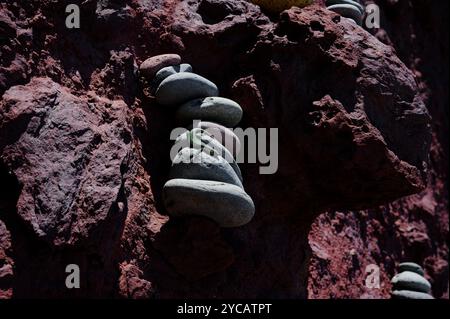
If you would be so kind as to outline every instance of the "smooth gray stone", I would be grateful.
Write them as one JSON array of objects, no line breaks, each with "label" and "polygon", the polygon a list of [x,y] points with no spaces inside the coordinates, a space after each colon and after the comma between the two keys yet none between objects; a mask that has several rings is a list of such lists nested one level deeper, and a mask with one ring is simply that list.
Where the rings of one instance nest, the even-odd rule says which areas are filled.
[{"label": "smooth gray stone", "polygon": [[196,128],[181,135],[176,139],[175,143],[182,146],[182,148],[191,148],[200,149],[204,152],[211,155],[217,154],[226,160],[234,170],[241,182],[243,182],[241,171],[234,158],[228,149],[211,136],[205,131],[199,128]]},{"label": "smooth gray stone", "polygon": [[366,13],[365,12],[364,6],[359,3],[358,1],[348,0],[326,0],[325,2],[326,6],[330,6],[334,5],[343,4],[353,5],[359,9],[362,14]]},{"label": "smooth gray stone", "polygon": [[431,285],[428,280],[416,273],[408,271],[403,272],[398,274],[392,279],[391,283],[393,284],[394,290],[410,290],[420,292],[429,293],[431,290]]},{"label": "smooth gray stone", "polygon": [[192,73],[192,66],[189,64],[179,64],[181,65],[169,66],[164,68],[157,72],[151,84],[152,94],[156,91],[158,87],[161,83],[163,81],[168,77],[175,74],[185,72]]},{"label": "smooth gray stone", "polygon": [[434,299],[434,297],[429,294],[421,292],[412,291],[404,290],[400,290],[398,291],[393,291],[392,294],[392,298],[395,299]]},{"label": "smooth gray stone", "polygon": [[424,272],[423,268],[419,265],[415,263],[409,262],[404,262],[406,263],[401,263],[399,266],[399,272],[409,271],[412,272],[419,274],[420,276],[424,276]]},{"label": "smooth gray stone", "polygon": [[178,106],[188,101],[198,98],[212,96],[218,96],[219,92],[217,86],[212,82],[207,79],[202,77],[199,75],[192,73],[182,72],[184,73],[178,73],[171,75],[162,81],[156,92],[156,99],[159,104],[166,106]]},{"label": "smooth gray stone", "polygon": [[176,113],[176,119],[179,124],[186,124],[191,122],[194,120],[199,120],[215,122],[228,127],[234,127],[242,120],[243,112],[239,104],[229,99],[218,97],[207,97],[205,98],[201,98],[190,101],[180,106]]},{"label": "smooth gray stone", "polygon": [[227,128],[222,125],[216,123],[204,121],[200,121],[195,123],[195,128],[192,124],[189,129],[196,128],[200,128],[204,130],[211,136],[218,141],[227,148],[232,155],[236,158],[239,153],[241,148],[241,144],[239,139],[237,135],[231,130]]},{"label": "smooth gray stone", "polygon": [[247,195],[243,189],[234,185],[220,182],[183,179],[174,179],[167,182],[163,189],[163,200],[168,213],[173,216],[197,215],[207,217],[215,221],[222,227],[240,227],[250,222],[255,214],[255,208],[252,199]]},{"label": "smooth gray stone", "polygon": [[217,154],[212,155],[212,156],[198,149],[184,148],[177,155],[174,159],[172,165],[170,172],[170,179],[182,179],[205,180],[217,181],[235,185],[242,188],[244,188],[239,178],[229,163],[223,158]]},{"label": "smooth gray stone", "polygon": [[349,18],[355,21],[358,25],[362,25],[363,15],[360,10],[356,6],[347,4],[337,4],[339,5],[334,5],[327,7],[327,9],[337,13],[344,17]]}]

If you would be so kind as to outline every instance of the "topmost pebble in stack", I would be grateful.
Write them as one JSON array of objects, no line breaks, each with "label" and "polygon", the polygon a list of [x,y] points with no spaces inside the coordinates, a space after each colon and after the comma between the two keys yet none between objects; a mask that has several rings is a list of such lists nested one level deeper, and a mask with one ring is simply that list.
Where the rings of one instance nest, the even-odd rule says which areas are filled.
[{"label": "topmost pebble in stack", "polygon": [[431,289],[431,285],[428,280],[424,278],[424,271],[421,266],[414,263],[407,262],[400,264],[399,269],[400,273],[395,276],[392,280],[393,287],[392,298],[397,299],[434,299],[430,294]]},{"label": "topmost pebble in stack", "polygon": [[344,17],[351,19],[357,23],[358,25],[362,25],[364,15],[365,11],[363,6],[359,2],[358,0],[326,0],[326,5],[328,9],[337,13]]},{"label": "topmost pebble in stack", "polygon": [[237,227],[245,225],[253,218],[255,209],[252,199],[244,192],[241,173],[234,159],[240,144],[236,135],[226,127],[235,127],[242,119],[242,108],[235,102],[225,98],[218,97],[219,93],[217,86],[212,82],[205,78],[193,73],[190,65],[181,63],[181,58],[177,55],[169,54],[150,58],[141,65],[141,73],[148,78],[152,79],[151,88],[159,105],[176,109],[176,120],[180,125],[188,126],[196,121],[202,121],[188,132],[182,135],[177,139],[176,143],[186,142],[186,147],[181,150],[173,160],[169,181],[165,185],[163,191],[163,200],[168,213],[173,216],[196,215],[207,217],[215,221],[222,227]]}]

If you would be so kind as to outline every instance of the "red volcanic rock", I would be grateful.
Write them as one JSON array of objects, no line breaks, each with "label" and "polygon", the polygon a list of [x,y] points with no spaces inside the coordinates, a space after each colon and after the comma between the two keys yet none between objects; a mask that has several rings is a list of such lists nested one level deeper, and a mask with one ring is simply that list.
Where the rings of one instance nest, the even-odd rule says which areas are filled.
[{"label": "red volcanic rock", "polygon": [[132,264],[120,264],[121,276],[119,280],[119,289],[121,292],[123,297],[127,298],[138,299],[147,299],[152,297],[152,284],[148,281],[140,278],[143,273],[139,268]]},{"label": "red volcanic rock", "polygon": [[131,126],[127,123],[128,109],[124,103],[103,101],[92,103],[73,96],[61,86],[46,78],[35,78],[27,86],[16,86],[4,93],[0,108],[0,120],[2,160],[9,169],[13,172],[21,186],[21,192],[17,204],[17,213],[34,231],[36,235],[57,245],[66,244],[74,244],[78,241],[87,239],[94,228],[101,226],[102,222],[116,214],[124,214],[123,181],[123,166],[127,163],[131,149]]},{"label": "red volcanic rock", "polygon": [[13,20],[14,15],[8,9],[0,9],[0,94],[2,94],[6,89],[12,85],[24,82],[28,76],[29,66],[24,56],[19,52],[18,48],[26,41],[23,36],[23,32],[18,32],[21,31]]},{"label": "red volcanic rock", "polygon": [[[310,298],[328,298],[332,296],[339,298],[389,298],[390,280],[396,272],[399,261],[414,261],[425,267],[426,277],[432,282],[433,296],[437,298],[448,298],[448,227],[449,223],[448,208],[448,115],[445,111],[448,104],[448,90],[441,89],[448,86],[448,42],[441,40],[448,38],[448,14],[441,14],[448,11],[448,2],[439,3],[428,1],[376,1],[381,7],[382,29],[373,31],[381,41],[394,47],[399,57],[413,72],[418,85],[420,95],[433,118],[432,125],[433,135],[428,172],[429,179],[426,190],[419,194],[404,198],[389,205],[365,212],[346,212],[343,219],[338,214],[331,212],[316,219],[309,240],[311,246],[324,243],[323,234],[327,234],[327,244],[322,244],[322,252],[329,254],[330,262],[325,265],[314,253],[311,262],[308,289]],[[364,283],[367,276],[365,269],[367,265],[375,265],[381,268],[381,289],[371,289],[366,287]],[[356,251],[353,260],[346,258],[342,252]],[[356,229],[350,233],[345,229]]]},{"label": "red volcanic rock", "polygon": [[[413,75],[398,59],[391,48],[384,45],[359,27],[333,14],[316,7],[301,9],[292,9],[283,13],[279,25],[261,38],[250,51],[246,67],[254,71],[252,76],[236,80],[231,93],[248,113],[246,125],[264,127],[280,127],[280,170],[272,179],[282,178],[285,187],[295,190],[288,202],[317,212],[332,208],[361,208],[373,206],[419,191],[425,187],[425,176],[430,138],[430,118],[420,97]],[[386,92],[403,92],[399,95],[393,95]],[[265,112],[254,108],[259,105]],[[292,52],[296,53],[289,58],[285,58]]]},{"label": "red volcanic rock", "polygon": [[[5,224],[0,220],[0,299],[6,299],[11,298],[12,294],[12,279],[14,274],[13,271],[13,262],[11,256],[11,239],[10,234],[6,228]],[[0,205],[0,211],[2,208]]]},{"label": "red volcanic rock", "polygon": [[[84,24],[95,26],[74,31],[61,28],[64,3],[42,2],[0,4],[0,27],[9,32],[0,42],[0,186],[0,230],[0,297],[226,298],[389,298],[391,279],[399,262],[414,261],[423,264],[437,299],[448,293],[448,198],[447,191],[448,125],[446,109],[449,94],[440,89],[444,75],[434,72],[448,52],[448,45],[435,50],[442,53],[436,59],[416,43],[406,43],[412,22],[425,44],[437,40],[420,33],[419,21],[402,21],[412,7],[418,20],[426,16],[422,1],[403,5],[382,1],[392,14],[384,20],[399,23],[403,38],[399,40],[389,28],[377,36],[397,46],[396,50],[354,24],[316,4],[304,9],[293,8],[276,17],[267,17],[259,8],[244,0],[103,1],[97,6],[88,1],[81,4]],[[222,96],[236,100],[244,109],[243,127],[279,128],[279,171],[273,175],[260,175],[258,164],[241,165],[245,187],[255,204],[256,214],[252,223],[237,229],[221,229],[211,221],[196,217],[175,220],[166,216],[160,194],[169,172],[170,131],[175,124],[173,114],[159,107],[146,93],[148,84],[138,78],[136,63],[167,52],[177,54],[198,73],[217,84]],[[70,291],[64,286],[66,264],[78,263],[82,276],[81,289]],[[367,265],[380,267],[380,290],[365,287]],[[431,16],[441,15],[443,3],[428,6],[436,11]]]},{"label": "red volcanic rock", "polygon": [[2,39],[0,40],[4,40],[3,36],[4,37],[15,37],[17,32],[15,23],[13,22],[9,16],[8,12],[6,10],[0,12],[0,32],[2,35]]}]

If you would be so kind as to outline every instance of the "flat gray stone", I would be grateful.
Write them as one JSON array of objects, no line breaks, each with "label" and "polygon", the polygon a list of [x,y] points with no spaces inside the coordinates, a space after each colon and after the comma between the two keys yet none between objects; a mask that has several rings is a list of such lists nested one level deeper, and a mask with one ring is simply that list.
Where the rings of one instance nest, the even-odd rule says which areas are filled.
[{"label": "flat gray stone", "polygon": [[429,294],[421,292],[412,291],[404,290],[400,290],[398,291],[393,291],[392,294],[392,298],[395,299],[434,299],[434,297]]},{"label": "flat gray stone", "polygon": [[153,79],[153,78],[158,71],[165,67],[173,65],[177,65],[181,63],[181,57],[177,54],[164,54],[162,55],[154,56],[145,60],[140,66],[140,73],[149,79]]},{"label": "flat gray stone", "polygon": [[211,219],[218,223],[220,227],[239,227],[245,225],[250,222],[255,213],[255,208],[252,199],[246,194],[242,188],[230,184],[219,182],[182,179],[174,179],[167,182],[163,189],[163,200],[168,213],[173,216],[183,216],[194,215],[203,216]]},{"label": "flat gray stone", "polygon": [[234,170],[241,182],[243,181],[241,171],[234,158],[232,154],[224,146],[202,129],[196,128],[181,135],[176,139],[175,143],[183,148],[192,148],[199,149],[206,153],[211,155],[215,153],[217,154],[226,160]]},{"label": "flat gray stone", "polygon": [[416,273],[408,271],[403,272],[398,274],[392,279],[391,283],[393,284],[394,290],[410,290],[420,292],[429,293],[431,290],[431,285],[428,280]]},{"label": "flat gray stone", "polygon": [[326,0],[325,2],[326,6],[330,6],[334,5],[345,4],[352,5],[358,8],[363,15],[365,12],[364,6],[359,3],[359,2],[351,0]]},{"label": "flat gray stone", "polygon": [[348,4],[336,4],[338,5],[333,5],[326,8],[329,10],[335,12],[339,14],[344,17],[349,18],[355,21],[358,25],[362,25],[363,15],[360,10],[356,6]]},{"label": "flat gray stone", "polygon": [[168,77],[175,74],[185,72],[192,73],[192,66],[189,64],[182,64],[178,65],[170,66],[163,68],[157,72],[151,83],[151,87],[152,93],[156,92],[156,91],[158,87],[161,83],[163,81]]},{"label": "flat gray stone", "polygon": [[419,274],[420,276],[424,276],[424,272],[423,268],[419,265],[415,263],[409,262],[404,262],[406,263],[401,263],[399,266],[399,272],[409,271],[412,272]]},{"label": "flat gray stone", "polygon": [[192,123],[193,120],[199,120],[215,122],[228,127],[234,127],[242,120],[243,112],[239,104],[229,99],[218,97],[207,97],[205,98],[201,98],[190,101],[180,106],[176,113],[176,119],[179,124],[187,124]]},{"label": "flat gray stone", "polygon": [[195,124],[195,128],[192,124],[189,129],[196,128],[200,128],[204,130],[211,136],[218,141],[227,148],[232,155],[236,158],[239,153],[241,148],[241,144],[239,139],[237,135],[231,130],[227,128],[222,125],[216,123],[205,121],[200,121]]},{"label": "flat gray stone", "polygon": [[219,93],[217,86],[212,82],[207,79],[202,77],[198,74],[184,72],[171,75],[162,81],[156,92],[156,99],[159,104],[166,106],[179,106],[182,104],[194,99],[211,96],[217,96]]},{"label": "flat gray stone", "polygon": [[183,148],[174,159],[172,165],[170,172],[170,179],[177,179],[209,180],[227,183],[243,188],[241,181],[229,163],[223,158],[217,154],[210,155],[198,149],[188,148]]}]

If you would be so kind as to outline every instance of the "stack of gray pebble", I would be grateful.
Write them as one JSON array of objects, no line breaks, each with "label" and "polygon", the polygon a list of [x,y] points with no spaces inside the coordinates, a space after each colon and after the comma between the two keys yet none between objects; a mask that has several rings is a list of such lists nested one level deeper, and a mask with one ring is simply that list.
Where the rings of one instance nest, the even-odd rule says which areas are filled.
[{"label": "stack of gray pebble", "polygon": [[392,299],[435,299],[430,295],[431,289],[431,285],[428,280],[424,276],[424,271],[421,266],[411,262],[408,262],[400,264],[399,269],[399,273],[391,281],[393,286]]},{"label": "stack of gray pebble", "polygon": [[176,143],[184,146],[173,159],[170,174],[170,179],[163,187],[163,201],[169,215],[176,216],[198,215],[212,219],[222,227],[240,227],[250,222],[255,212],[254,202],[244,190],[241,172],[235,161],[235,157],[241,149],[239,139],[228,127],[234,127],[242,120],[243,111],[239,104],[233,101],[219,96],[219,90],[215,84],[202,76],[195,74],[189,64],[182,64],[180,56],[173,54],[167,54],[150,58],[141,65],[140,70],[145,77],[152,79],[150,86],[158,104],[164,107],[175,109],[175,118],[178,125],[189,128],[187,132],[178,137]]},{"label": "stack of gray pebble", "polygon": [[358,25],[362,25],[363,19],[365,12],[364,8],[358,0],[326,0],[326,5],[328,9],[339,14],[344,17],[351,19],[357,23]]}]

